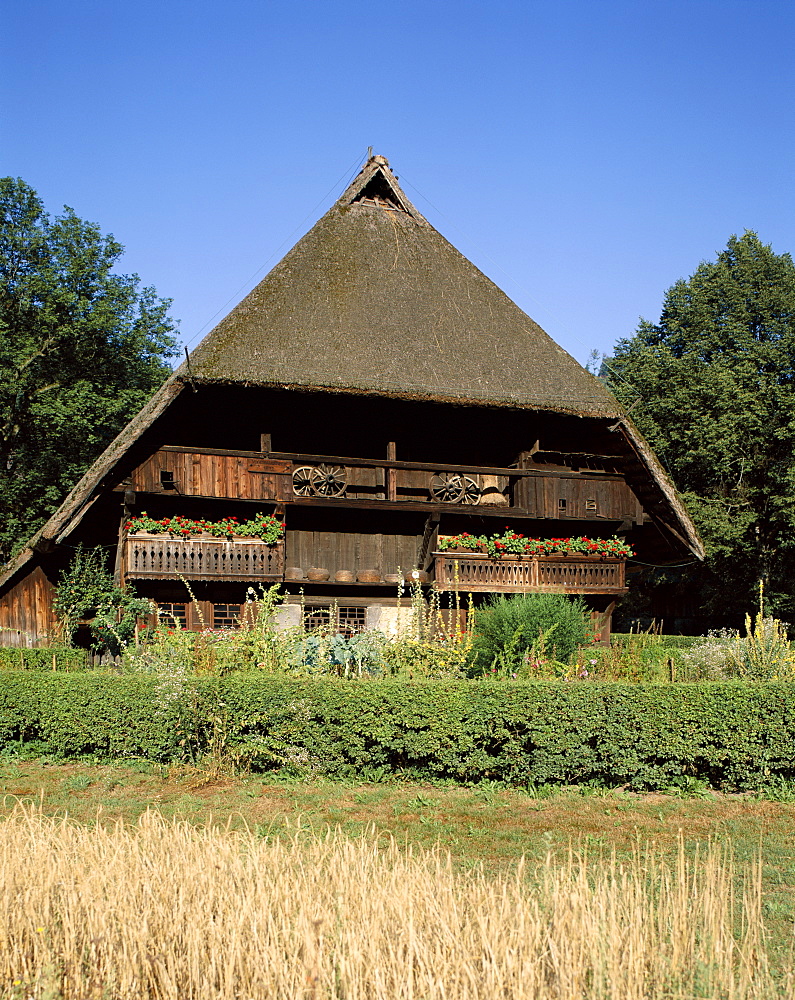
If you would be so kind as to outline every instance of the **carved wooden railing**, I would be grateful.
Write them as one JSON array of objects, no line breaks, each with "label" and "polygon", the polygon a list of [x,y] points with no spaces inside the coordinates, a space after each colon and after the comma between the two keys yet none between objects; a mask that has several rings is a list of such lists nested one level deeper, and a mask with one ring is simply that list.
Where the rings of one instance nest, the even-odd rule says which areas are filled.
[{"label": "carved wooden railing", "polygon": [[575,594],[625,594],[625,560],[583,555],[507,556],[495,559],[485,554],[438,552],[433,554],[435,581],[439,589],[475,592],[501,592],[556,591]]},{"label": "carved wooden railing", "polygon": [[258,539],[234,539],[229,541],[217,538],[192,538],[178,539],[165,536],[136,534],[128,536],[125,545],[124,571],[127,579],[175,579],[181,576],[190,580],[206,580],[258,581],[282,579],[284,571],[284,543],[271,546]]}]

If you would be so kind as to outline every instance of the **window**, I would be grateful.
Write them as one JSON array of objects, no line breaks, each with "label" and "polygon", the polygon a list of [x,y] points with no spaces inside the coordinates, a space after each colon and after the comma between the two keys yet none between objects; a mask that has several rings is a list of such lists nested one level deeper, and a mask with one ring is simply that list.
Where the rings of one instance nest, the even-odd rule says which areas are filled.
[{"label": "window", "polygon": [[233,628],[239,625],[242,608],[240,604],[213,604],[213,628]]},{"label": "window", "polygon": [[338,607],[338,630],[348,638],[364,630],[366,626],[366,607],[360,606]]},{"label": "window", "polygon": [[326,605],[306,605],[304,609],[303,623],[305,630],[310,631],[318,629],[325,630],[329,628],[331,623],[331,607]]},{"label": "window", "polygon": [[177,488],[173,471],[160,469],[160,482],[162,490],[174,490]]},{"label": "window", "polygon": [[361,606],[306,605],[304,609],[303,626],[307,631],[318,630],[339,632],[347,638],[364,630],[366,626],[367,607]]},{"label": "window", "polygon": [[173,626],[176,622],[182,628],[187,628],[187,605],[183,603],[157,602],[158,616],[161,623],[167,626]]},{"label": "window", "polygon": [[567,500],[564,498],[560,498],[558,501],[558,512],[559,516],[565,515],[567,512]]},{"label": "window", "polygon": [[586,514],[591,514],[596,515],[598,511],[597,501],[594,499],[585,499],[585,510]]}]

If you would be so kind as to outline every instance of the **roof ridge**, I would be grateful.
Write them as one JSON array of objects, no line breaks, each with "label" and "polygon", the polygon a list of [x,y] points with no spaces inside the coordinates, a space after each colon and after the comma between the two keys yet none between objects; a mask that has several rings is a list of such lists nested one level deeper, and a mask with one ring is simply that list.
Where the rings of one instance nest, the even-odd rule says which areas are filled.
[{"label": "roof ridge", "polygon": [[[372,204],[374,199],[368,196],[371,192],[384,201],[393,201],[393,206],[404,212],[420,223],[427,225],[427,221],[406,195],[399,184],[397,175],[393,172],[386,157],[377,154],[370,156],[357,175],[341,195],[333,207],[344,209],[349,208],[356,202],[365,201]],[[381,207],[390,208],[387,203]]]}]

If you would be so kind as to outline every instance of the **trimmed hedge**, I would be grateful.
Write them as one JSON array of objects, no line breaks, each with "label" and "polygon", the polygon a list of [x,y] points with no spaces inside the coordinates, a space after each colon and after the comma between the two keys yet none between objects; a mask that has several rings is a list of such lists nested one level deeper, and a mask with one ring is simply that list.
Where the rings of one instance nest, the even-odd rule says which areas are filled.
[{"label": "trimmed hedge", "polygon": [[61,647],[38,647],[34,648],[12,647],[0,647],[0,670],[30,670],[71,671],[89,669],[87,650]]},{"label": "trimmed hedge", "polygon": [[143,757],[158,761],[194,759],[213,744],[264,771],[287,766],[309,774],[366,778],[393,774],[420,780],[449,780],[465,783],[494,779],[515,785],[588,782],[642,788],[666,788],[693,777],[730,790],[758,787],[776,776],[795,778],[795,685],[728,683],[665,685],[606,683],[538,683],[309,679],[240,674],[222,678],[167,679],[147,675],[6,673],[0,675],[0,747],[56,756]]},{"label": "trimmed hedge", "polygon": [[15,748],[62,758],[91,755],[100,758],[143,757],[158,761],[178,760],[183,751],[180,742],[185,714],[184,695],[169,699],[150,675],[115,675],[98,671],[68,673],[0,672],[0,747],[9,750]]}]

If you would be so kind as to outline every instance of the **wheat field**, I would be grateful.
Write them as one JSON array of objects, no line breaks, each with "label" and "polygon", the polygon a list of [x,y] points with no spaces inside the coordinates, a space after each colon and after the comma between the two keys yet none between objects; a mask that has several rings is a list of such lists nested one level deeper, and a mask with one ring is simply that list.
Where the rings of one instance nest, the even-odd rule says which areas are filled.
[{"label": "wheat field", "polygon": [[759,863],[737,872],[727,850],[713,845],[693,857],[681,846],[674,862],[643,846],[623,865],[611,856],[586,858],[576,851],[497,877],[458,871],[441,851],[414,851],[382,834],[353,839],[298,830],[291,837],[274,838],[165,821],[150,811],[134,826],[95,824],[90,828],[19,806],[0,826],[0,948],[3,997],[52,999],[61,998],[243,998],[413,1000],[484,998],[647,1000],[699,997],[737,999],[793,996],[792,976],[773,978],[766,965]]}]

